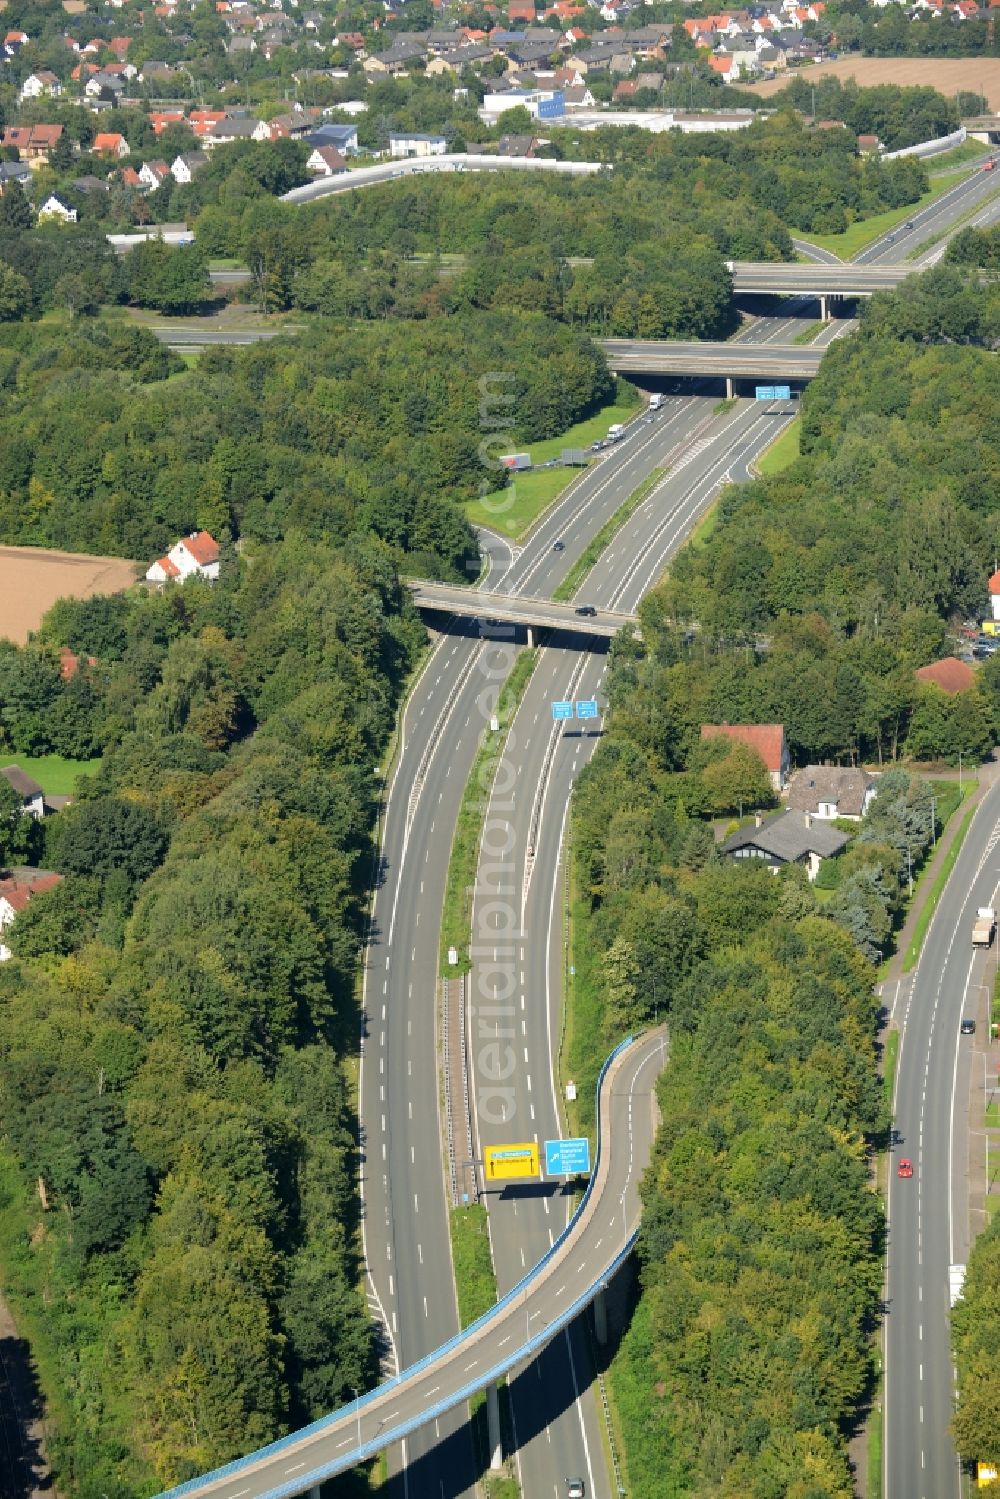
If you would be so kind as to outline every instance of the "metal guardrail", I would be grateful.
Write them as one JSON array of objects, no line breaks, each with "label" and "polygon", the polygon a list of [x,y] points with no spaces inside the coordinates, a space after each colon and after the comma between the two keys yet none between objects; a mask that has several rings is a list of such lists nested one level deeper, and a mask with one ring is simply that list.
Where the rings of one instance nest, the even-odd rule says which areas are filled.
[{"label": "metal guardrail", "polygon": [[[597,1145],[592,1173],[583,1197],[565,1229],[531,1270],[483,1316],[435,1350],[350,1404],[260,1449],[162,1493],[158,1499],[175,1499],[201,1491],[205,1486],[294,1448],[304,1439],[327,1431],[346,1417],[357,1418],[367,1407],[460,1347],[521,1298],[570,1237],[586,1207],[599,1173],[604,1142],[600,1126],[600,1094],[607,1074],[617,1058],[638,1038],[630,1034],[606,1057],[597,1082]],[[341,1471],[344,1461],[352,1466],[370,1459],[386,1447],[426,1425],[498,1379],[546,1345],[554,1335],[573,1320],[628,1258],[639,1234],[637,1230],[629,1236],[622,1250],[576,1300],[496,1365],[438,1403],[393,1428],[384,1431],[340,1459],[335,1471]],[[335,1470],[324,1467],[267,1490],[267,1499],[288,1499],[329,1476]]]}]

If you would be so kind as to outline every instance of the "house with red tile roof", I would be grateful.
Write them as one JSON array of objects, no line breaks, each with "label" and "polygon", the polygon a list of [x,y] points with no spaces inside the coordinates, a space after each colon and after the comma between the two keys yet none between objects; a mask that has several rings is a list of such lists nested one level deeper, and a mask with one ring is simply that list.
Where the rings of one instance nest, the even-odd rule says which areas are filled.
[{"label": "house with red tile roof", "polygon": [[[0,932],[6,932],[14,922],[18,914],[25,909],[32,897],[58,885],[63,878],[60,874],[35,868],[19,867],[7,873],[0,881]],[[0,961],[8,961],[12,952],[5,943],[0,942]]]},{"label": "house with red tile roof", "polygon": [[976,680],[976,673],[969,664],[954,657],[947,657],[915,670],[915,677],[919,682],[932,685],[950,696],[969,690],[974,687]]},{"label": "house with red tile roof", "polygon": [[209,533],[203,529],[177,541],[167,554],[153,563],[146,573],[146,581],[160,584],[173,581],[182,581],[186,578],[197,575],[213,581],[218,579],[219,571],[219,545]]},{"label": "house with red tile roof", "polygon": [[48,162],[48,154],[63,134],[63,126],[59,124],[37,124],[26,126],[8,126],[0,139],[0,145],[17,148],[21,160],[29,163],[35,161],[43,163]]},{"label": "house with red tile roof", "polygon": [[97,133],[90,149],[94,155],[116,157],[120,159],[129,154],[129,148],[124,136],[116,132]]},{"label": "house with red tile roof", "polygon": [[783,724],[717,725],[702,725],[701,730],[701,740],[706,740],[719,737],[726,737],[753,749],[761,758],[769,774],[775,792],[782,791],[790,769],[790,757]]}]

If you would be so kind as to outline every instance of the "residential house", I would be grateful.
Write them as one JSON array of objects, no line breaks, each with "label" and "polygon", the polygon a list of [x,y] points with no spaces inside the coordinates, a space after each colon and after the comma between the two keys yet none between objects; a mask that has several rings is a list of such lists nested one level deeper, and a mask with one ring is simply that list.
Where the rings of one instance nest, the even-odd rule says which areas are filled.
[{"label": "residential house", "polygon": [[195,151],[180,154],[176,157],[171,165],[171,173],[177,183],[186,185],[190,183],[199,170],[208,164],[208,156],[203,152]]},{"label": "residential house", "polygon": [[191,534],[175,543],[166,555],[152,564],[145,575],[147,581],[160,584],[172,581],[182,581],[191,576],[199,576],[215,581],[219,574],[219,545],[208,532],[203,530]]},{"label": "residential house", "polygon": [[125,79],[119,75],[108,70],[102,69],[91,74],[84,86],[84,94],[87,99],[92,101],[101,100],[110,100],[116,103],[125,92]]},{"label": "residential house", "polygon": [[162,159],[152,162],[143,162],[138,174],[138,178],[143,187],[149,191],[155,191],[171,176],[170,167]]},{"label": "residential house", "polygon": [[592,109],[596,103],[595,97],[586,84],[582,84],[565,87],[562,91],[566,109]]},{"label": "residential house", "polygon": [[356,125],[325,123],[314,128],[305,138],[309,145],[315,147],[335,146],[345,156],[356,154],[358,150],[358,130]]},{"label": "residential house", "polygon": [[990,598],[992,620],[1000,620],[1000,569],[990,577],[988,584],[988,590]]},{"label": "residential house", "polygon": [[148,183],[144,181],[139,172],[130,166],[126,166],[121,172],[120,177],[123,185],[138,192],[146,192],[150,190]]},{"label": "residential house", "polygon": [[743,744],[757,752],[768,771],[773,789],[778,793],[783,789],[790,770],[790,755],[782,724],[756,724],[734,725],[723,724],[719,725],[702,725],[701,736],[703,740],[724,736]]},{"label": "residential house", "polygon": [[31,178],[31,169],[26,162],[19,161],[0,161],[0,198],[10,183],[17,182],[22,188],[26,188]]},{"label": "residential house", "polygon": [[116,132],[102,132],[95,135],[91,148],[92,155],[121,159],[129,154],[129,146],[124,136]]},{"label": "residential house", "polygon": [[[58,885],[63,878],[60,874],[40,869],[22,866],[10,870],[0,881],[0,933],[6,933],[33,896]],[[0,941],[0,962],[9,960],[12,954],[6,942]]]},{"label": "residential house", "polygon": [[505,135],[498,142],[478,144],[476,148],[478,154],[493,154],[507,158],[533,159],[543,142],[540,138],[527,135]]},{"label": "residential house", "polygon": [[447,154],[447,139],[442,135],[410,133],[402,134],[389,134],[389,153],[391,158],[425,157]]},{"label": "residential house", "polygon": [[786,807],[826,821],[843,817],[857,822],[863,817],[876,794],[878,777],[860,768],[810,765],[794,773],[789,781],[786,793]]},{"label": "residential house", "polygon": [[218,145],[231,143],[235,141],[260,139],[256,133],[259,129],[261,122],[255,118],[243,117],[225,117],[221,120],[214,122],[201,138],[206,151],[210,151]]},{"label": "residential house", "polygon": [[38,209],[38,219],[55,219],[67,223],[76,223],[78,218],[77,210],[69,206],[57,194],[50,194]]},{"label": "residential house", "polygon": [[30,73],[22,85],[19,96],[21,102],[44,97],[56,98],[62,95],[63,90],[61,82],[51,70],[42,68]]},{"label": "residential house", "polygon": [[328,177],[347,171],[347,160],[335,146],[316,147],[306,160],[306,170],[318,177]]},{"label": "residential house", "polygon": [[848,842],[847,836],[827,823],[799,810],[787,810],[767,820],[758,815],[751,826],[741,829],[723,842],[722,850],[731,857],[740,860],[754,859],[762,861],[775,873],[784,865],[796,863],[805,865],[809,880],[815,880],[823,859],[838,854]]},{"label": "residential house", "polygon": [[941,691],[951,696],[975,687],[976,673],[972,666],[954,657],[947,657],[917,669],[914,674],[918,682],[935,686]]},{"label": "residential house", "polygon": [[7,147],[14,147],[18,150],[21,160],[33,164],[47,164],[50,152],[63,134],[63,126],[59,124],[37,124],[25,126],[8,126],[0,139],[0,145]]},{"label": "residential house", "polygon": [[170,124],[185,124],[185,117],[183,111],[154,111],[149,113],[148,117],[155,135],[160,135]]},{"label": "residential house", "polygon": [[30,815],[39,821],[44,815],[44,793],[41,786],[16,765],[12,764],[0,769],[0,773],[21,799],[20,810],[21,815]]}]

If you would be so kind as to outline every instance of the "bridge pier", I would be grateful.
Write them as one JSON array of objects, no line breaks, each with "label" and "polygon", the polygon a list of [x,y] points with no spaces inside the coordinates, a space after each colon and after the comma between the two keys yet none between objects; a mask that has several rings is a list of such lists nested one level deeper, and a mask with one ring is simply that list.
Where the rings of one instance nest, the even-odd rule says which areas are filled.
[{"label": "bridge pier", "polygon": [[732,376],[726,376],[726,399],[730,400],[734,399],[734,381]]},{"label": "bridge pier", "polygon": [[490,1454],[490,1468],[494,1471],[501,1470],[503,1463],[503,1456],[499,1407],[498,1384],[492,1383],[486,1388],[488,1439]]},{"label": "bridge pier", "polygon": [[602,1287],[593,1301],[594,1314],[595,1336],[599,1346],[606,1346],[608,1338],[608,1328],[606,1290]]},{"label": "bridge pier", "polygon": [[321,1499],[321,1490],[320,1485],[314,1485],[309,1492],[309,1499]]},{"label": "bridge pier", "polygon": [[528,648],[534,648],[536,644],[536,631],[534,625],[527,625],[527,644]]},{"label": "bridge pier", "polygon": [[829,308],[830,300],[829,296],[823,293],[820,298],[821,321],[825,322],[830,320],[830,312]]}]

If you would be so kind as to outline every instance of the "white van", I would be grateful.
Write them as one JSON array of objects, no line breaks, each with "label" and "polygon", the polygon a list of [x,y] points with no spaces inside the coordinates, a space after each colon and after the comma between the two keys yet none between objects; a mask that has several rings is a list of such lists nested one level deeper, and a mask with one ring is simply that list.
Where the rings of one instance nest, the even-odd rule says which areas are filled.
[{"label": "white van", "polygon": [[649,399],[649,410],[654,411],[660,409],[663,403],[664,398],[662,393],[652,393]]}]

